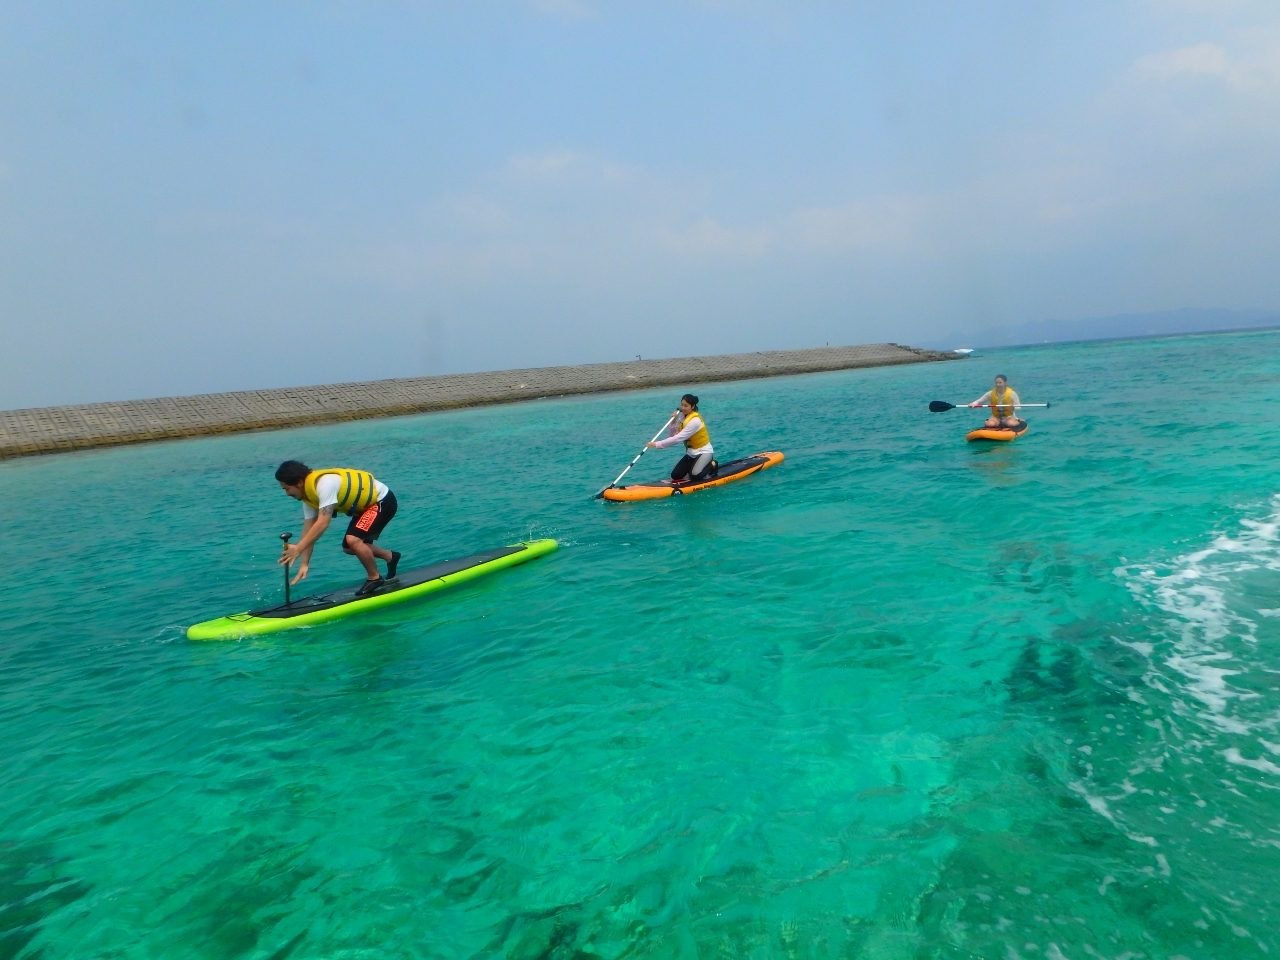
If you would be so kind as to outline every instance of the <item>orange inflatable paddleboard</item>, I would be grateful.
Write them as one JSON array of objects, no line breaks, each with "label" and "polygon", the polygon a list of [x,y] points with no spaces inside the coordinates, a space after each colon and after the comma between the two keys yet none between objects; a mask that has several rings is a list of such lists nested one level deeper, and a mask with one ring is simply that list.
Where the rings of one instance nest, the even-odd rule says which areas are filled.
[{"label": "orange inflatable paddleboard", "polygon": [[1012,442],[1025,433],[1028,425],[1026,420],[1022,420],[1017,428],[983,428],[972,431],[966,435],[966,441],[970,442],[979,440]]},{"label": "orange inflatable paddleboard", "polygon": [[775,466],[783,461],[784,455],[779,451],[757,453],[751,456],[721,464],[715,476],[709,479],[694,483],[687,482],[673,483],[669,480],[650,483],[643,483],[607,488],[600,494],[603,499],[618,502],[626,502],[657,499],[696,492],[740,480],[760,471]]}]

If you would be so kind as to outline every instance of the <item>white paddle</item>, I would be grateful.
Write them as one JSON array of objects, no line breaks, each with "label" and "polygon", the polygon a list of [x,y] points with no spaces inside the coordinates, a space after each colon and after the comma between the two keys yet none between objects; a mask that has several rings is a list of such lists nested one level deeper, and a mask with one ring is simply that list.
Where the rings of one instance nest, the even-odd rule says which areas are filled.
[{"label": "white paddle", "polygon": [[[938,400],[934,400],[929,403],[929,410],[932,412],[942,412],[961,407],[968,407],[968,404],[954,404]],[[1048,408],[1052,404],[1047,403],[1021,403],[1013,405],[1015,408],[1032,407],[1041,407]],[[989,409],[989,405],[983,405],[973,409]]]},{"label": "white paddle", "polygon": [[[649,447],[647,443],[621,473],[617,476],[613,482],[604,487],[596,494],[594,498],[601,498],[605,490],[615,487],[622,478],[638,461]],[[662,434],[669,426],[674,419],[673,414],[648,443],[656,442]]]}]

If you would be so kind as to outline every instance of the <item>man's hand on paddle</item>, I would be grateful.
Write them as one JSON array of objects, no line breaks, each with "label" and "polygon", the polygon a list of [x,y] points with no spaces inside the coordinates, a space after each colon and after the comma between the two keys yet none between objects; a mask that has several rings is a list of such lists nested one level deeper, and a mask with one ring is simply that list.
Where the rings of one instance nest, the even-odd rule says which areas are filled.
[{"label": "man's hand on paddle", "polygon": [[285,543],[278,565],[286,566],[296,561],[300,562],[298,571],[290,582],[295,584],[306,578],[309,569],[312,547],[316,539],[325,532],[333,515],[333,506],[327,506],[321,509],[317,517],[304,519],[304,531],[298,543]]},{"label": "man's hand on paddle", "polygon": [[302,556],[297,571],[290,581],[291,586],[306,578],[309,570],[309,556],[304,556],[304,548],[297,544],[285,544],[278,565],[288,566]]},{"label": "man's hand on paddle", "polygon": [[309,570],[309,553],[301,544],[285,544],[278,564],[286,566],[301,558],[297,571],[290,581],[291,586],[306,578]]}]

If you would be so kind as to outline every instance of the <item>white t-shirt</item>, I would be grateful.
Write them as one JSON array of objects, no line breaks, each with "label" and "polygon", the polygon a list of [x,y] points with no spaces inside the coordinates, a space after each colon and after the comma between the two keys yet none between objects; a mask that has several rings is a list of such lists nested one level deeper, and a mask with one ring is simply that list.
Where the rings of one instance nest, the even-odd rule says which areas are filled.
[{"label": "white t-shirt", "polygon": [[[341,486],[341,477],[336,474],[326,474],[316,481],[316,491],[319,509],[338,504],[338,496]],[[374,481],[377,501],[381,502],[390,490],[387,486],[375,478]],[[318,516],[318,510],[303,502],[304,519],[312,519]]]}]

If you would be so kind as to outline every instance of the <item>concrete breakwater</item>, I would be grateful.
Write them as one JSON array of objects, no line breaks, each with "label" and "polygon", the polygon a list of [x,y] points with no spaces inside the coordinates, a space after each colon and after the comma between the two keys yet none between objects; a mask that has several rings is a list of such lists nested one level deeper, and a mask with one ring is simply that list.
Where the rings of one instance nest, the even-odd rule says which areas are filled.
[{"label": "concrete breakwater", "polygon": [[701,383],[955,359],[961,355],[885,343],[866,345],[523,369],[290,388],[284,388],[0,411],[0,459],[130,443],[409,414],[561,396],[673,385],[695,390]]}]

